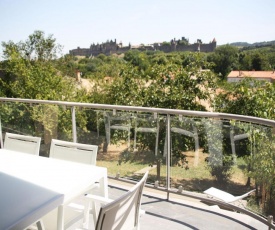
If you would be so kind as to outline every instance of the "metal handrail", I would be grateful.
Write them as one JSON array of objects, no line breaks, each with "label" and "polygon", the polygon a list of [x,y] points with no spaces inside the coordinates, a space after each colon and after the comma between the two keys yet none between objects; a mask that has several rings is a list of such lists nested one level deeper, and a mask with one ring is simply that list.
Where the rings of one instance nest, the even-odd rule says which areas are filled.
[{"label": "metal handrail", "polygon": [[250,116],[246,116],[242,115],[225,113],[209,112],[198,111],[186,110],[171,109],[159,108],[154,108],[134,106],[111,105],[105,104],[84,103],[78,102],[68,102],[62,101],[42,100],[31,99],[13,98],[8,98],[0,97],[0,101],[5,102],[21,102],[33,104],[33,103],[38,104],[47,104],[60,105],[74,107],[81,107],[98,109],[113,110],[134,111],[138,111],[154,113],[163,114],[169,114],[193,116],[200,117],[207,117],[223,119],[228,119],[237,120],[265,125],[275,127],[275,121],[267,119]]}]

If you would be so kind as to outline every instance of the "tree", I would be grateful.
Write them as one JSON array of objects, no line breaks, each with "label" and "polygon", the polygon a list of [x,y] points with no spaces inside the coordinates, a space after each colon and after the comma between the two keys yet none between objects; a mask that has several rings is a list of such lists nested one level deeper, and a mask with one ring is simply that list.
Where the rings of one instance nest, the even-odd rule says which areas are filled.
[{"label": "tree", "polygon": [[106,76],[114,78],[115,77],[119,76],[121,70],[126,63],[122,58],[114,56],[107,56],[103,54],[101,54],[96,57],[90,58],[85,58],[81,59],[78,63],[78,69],[83,73],[82,77],[91,79],[96,80],[104,79]]},{"label": "tree", "polygon": [[142,92],[144,87],[145,81],[143,81],[141,72],[137,67],[130,64],[127,64],[122,68],[119,76],[115,77],[110,85],[105,85],[105,89],[101,92],[106,95],[105,99],[107,100],[102,103],[110,104],[121,105],[139,106],[143,105],[143,101],[144,99],[142,96]]},{"label": "tree", "polygon": [[[59,64],[57,60],[56,60],[60,46],[55,44],[55,39],[52,38],[52,35],[45,37],[44,33],[40,31],[36,31],[24,42],[15,43],[11,41],[2,43],[5,61],[3,65],[3,68],[6,73],[6,81],[1,81],[2,89],[8,97],[14,97],[34,99],[57,100],[69,100],[73,99],[74,86],[72,81],[63,77],[60,73]],[[62,60],[66,62],[66,59]]]},{"label": "tree", "polygon": [[126,52],[124,56],[124,60],[125,60],[130,63],[134,66],[136,66],[141,70],[146,71],[149,66],[148,56],[147,56],[145,52],[143,52],[136,50],[131,50],[127,52]]},{"label": "tree", "polygon": [[260,71],[263,70],[268,70],[269,68],[268,60],[265,54],[262,54],[257,52],[252,55],[252,70]]},{"label": "tree", "polygon": [[251,55],[247,53],[243,52],[241,52],[237,55],[239,55],[239,65],[237,69],[238,70],[242,70],[246,71],[248,70],[252,70],[251,63],[252,62],[251,59]]},{"label": "tree", "polygon": [[11,41],[7,43],[3,42],[2,45],[4,48],[4,58],[9,59],[14,51],[17,51],[21,58],[27,59],[40,60],[52,60],[56,58],[57,58],[57,54],[61,51],[61,46],[57,44],[55,44],[56,39],[53,38],[53,35],[49,35],[46,39],[44,32],[40,31],[36,31],[32,34],[28,36],[30,37],[24,42],[20,42],[16,44]]},{"label": "tree", "polygon": [[[156,59],[152,58],[154,65],[153,63],[145,72],[138,67],[130,63],[122,70],[120,76],[114,79],[113,83],[107,86],[103,91],[106,94],[104,103],[111,104],[164,108],[194,110],[207,110],[200,102],[200,100],[211,100],[212,91],[215,87],[215,75],[210,70],[201,70],[202,66],[208,69],[208,64],[202,54],[198,53],[190,53],[186,58],[185,66],[182,65],[183,60],[179,61],[178,55],[168,55],[172,58],[167,58],[166,62],[154,62]],[[155,152],[153,139],[148,138],[142,143],[153,153]],[[160,136],[159,149],[164,149],[164,136]],[[177,153],[172,156],[182,160],[182,156],[181,152],[176,150]],[[160,127],[160,135],[165,135],[165,125]],[[163,155],[161,153],[156,159],[159,170],[159,163]],[[174,145],[174,149],[176,149],[176,145]]]},{"label": "tree", "polygon": [[[1,64],[6,76],[0,80],[1,94],[7,97],[13,97],[31,99],[70,101],[84,101],[86,96],[82,90],[77,89],[75,78],[70,78],[74,73],[71,57],[64,57],[57,59],[60,46],[56,44],[52,36],[46,37],[42,31],[36,31],[24,42],[15,43],[11,41],[2,43],[5,61]],[[21,107],[24,112],[14,110],[11,117],[9,113],[6,117],[1,116],[1,119],[8,119],[9,124],[14,122],[10,119],[20,120],[24,123],[31,123],[35,128],[27,127],[31,130],[36,130],[36,132],[43,132],[45,144],[49,144],[51,137],[56,137],[57,133],[57,129],[70,138],[71,132],[70,111],[61,109],[57,106],[47,105],[28,106],[23,103]],[[71,68],[64,70],[63,65],[66,66],[67,63]],[[32,122],[23,122],[27,120]],[[56,131],[54,135],[53,129]]]},{"label": "tree", "polygon": [[[262,126],[257,124],[250,124],[246,123],[241,126],[245,133],[249,133],[249,142],[253,144],[253,150],[245,156],[248,164],[248,176],[254,179],[261,188],[260,190],[262,198],[261,201],[267,214],[275,215],[275,195],[274,191],[275,183],[274,177],[275,173],[274,168],[274,132],[273,127]],[[274,103],[275,97],[275,85],[269,82],[246,79],[242,81],[229,86],[232,86],[226,90],[221,94],[217,96],[216,103],[216,110],[219,112],[232,113],[236,114],[253,116],[263,118],[274,120],[275,118],[275,107]]]},{"label": "tree", "polygon": [[240,50],[239,57],[239,62],[240,70],[252,70],[263,71],[272,70],[274,67],[274,56],[275,58],[274,51],[274,46],[270,47],[266,47],[250,49],[246,50],[244,48]]},{"label": "tree", "polygon": [[159,53],[161,54],[154,55],[151,61],[151,63],[161,65],[166,65],[168,62],[167,54],[166,56],[164,53]]},{"label": "tree", "polygon": [[275,69],[275,45],[273,45],[270,50],[270,51],[267,55],[268,60],[270,65],[270,69],[273,70]]},{"label": "tree", "polygon": [[216,107],[216,111],[220,112],[237,114],[264,118],[271,119],[275,119],[275,107],[273,102],[275,99],[275,85],[265,81],[259,81],[248,78],[235,84],[231,84],[229,89],[226,90],[222,93],[217,96],[215,102]]},{"label": "tree", "polygon": [[170,62],[166,65],[153,65],[150,72],[151,78],[153,80],[149,86],[145,88],[145,93],[144,106],[153,107],[193,110],[206,110],[206,108],[200,104],[200,100],[210,100],[211,91],[215,86],[215,75],[210,71],[201,71],[201,67],[203,66],[207,68],[208,65],[203,58],[203,56],[198,53],[191,53],[188,55],[189,63],[184,67],[176,63]]},{"label": "tree", "polygon": [[175,59],[168,59],[160,64],[157,62],[150,66],[146,72],[144,72],[136,66],[129,64],[122,69],[119,77],[115,79],[111,85],[107,87],[105,91],[109,99],[109,103],[150,107],[198,110],[206,110],[199,102],[199,100],[205,100],[209,99],[213,88],[215,88],[215,75],[210,71],[202,71],[201,68],[203,65],[206,69],[209,65],[201,54],[197,53],[191,53],[187,56],[189,60],[185,67]]},{"label": "tree", "polygon": [[227,76],[234,67],[238,66],[238,48],[235,47],[230,45],[224,45],[216,48],[214,52],[208,56],[208,60],[209,62],[213,62],[215,64],[213,68],[212,68],[215,73],[222,76],[221,77],[222,79],[226,79]]}]

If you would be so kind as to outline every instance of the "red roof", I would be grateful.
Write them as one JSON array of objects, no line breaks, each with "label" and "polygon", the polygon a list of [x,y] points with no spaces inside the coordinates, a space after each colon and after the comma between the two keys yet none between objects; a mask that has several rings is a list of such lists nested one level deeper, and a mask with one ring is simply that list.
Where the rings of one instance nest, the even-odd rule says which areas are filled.
[{"label": "red roof", "polygon": [[275,79],[275,72],[273,71],[231,71],[228,76],[228,78],[243,78],[247,77],[256,78],[260,78],[267,79],[265,78],[271,79]]}]

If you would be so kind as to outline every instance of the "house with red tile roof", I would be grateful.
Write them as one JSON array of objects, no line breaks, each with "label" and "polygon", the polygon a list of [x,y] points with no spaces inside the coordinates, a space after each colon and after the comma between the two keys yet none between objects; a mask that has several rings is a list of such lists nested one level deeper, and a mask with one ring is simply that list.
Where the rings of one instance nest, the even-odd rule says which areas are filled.
[{"label": "house with red tile roof", "polygon": [[227,81],[230,82],[237,82],[245,78],[252,78],[256,80],[264,80],[270,82],[274,82],[275,80],[275,72],[273,71],[231,71],[227,77]]}]

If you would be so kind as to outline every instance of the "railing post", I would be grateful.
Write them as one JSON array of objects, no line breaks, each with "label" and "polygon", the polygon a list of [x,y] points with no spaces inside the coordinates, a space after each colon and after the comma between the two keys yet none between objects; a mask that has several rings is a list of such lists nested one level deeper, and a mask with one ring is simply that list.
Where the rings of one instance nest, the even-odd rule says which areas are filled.
[{"label": "railing post", "polygon": [[171,147],[170,140],[171,142],[170,133],[170,128],[171,130],[170,123],[170,114],[167,114],[167,124],[166,122],[167,128],[166,126],[167,134],[166,136],[167,140],[167,149],[166,162],[166,166],[167,174],[166,172],[167,177],[166,178],[167,194],[167,200],[169,200],[169,191],[171,186],[170,185],[170,169],[171,157],[170,159],[171,153]]},{"label": "railing post", "polygon": [[75,107],[74,105],[71,109],[72,117],[72,130],[73,142],[77,143],[77,137],[76,124],[75,111]]}]

